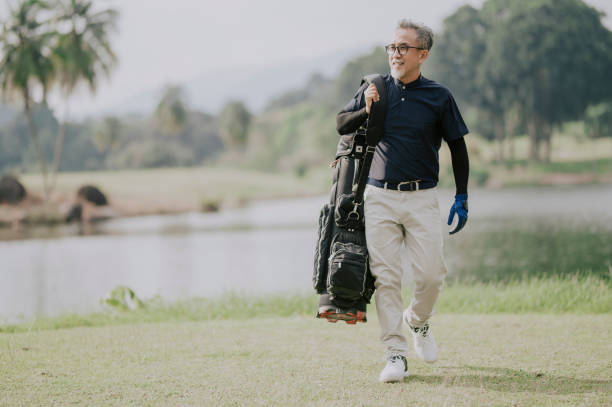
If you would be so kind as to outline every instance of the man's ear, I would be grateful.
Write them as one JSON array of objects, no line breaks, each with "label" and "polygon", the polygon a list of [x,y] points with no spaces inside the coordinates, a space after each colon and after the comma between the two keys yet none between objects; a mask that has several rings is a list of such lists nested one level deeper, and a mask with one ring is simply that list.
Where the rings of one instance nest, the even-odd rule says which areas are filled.
[{"label": "man's ear", "polygon": [[421,53],[419,59],[420,59],[420,63],[422,63],[427,59],[429,55],[429,51],[427,50],[421,50]]}]

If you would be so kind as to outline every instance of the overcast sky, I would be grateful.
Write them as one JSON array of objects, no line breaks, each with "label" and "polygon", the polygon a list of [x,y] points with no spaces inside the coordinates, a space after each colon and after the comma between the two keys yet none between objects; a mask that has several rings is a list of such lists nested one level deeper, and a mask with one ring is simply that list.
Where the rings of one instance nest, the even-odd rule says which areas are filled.
[{"label": "overcast sky", "polygon": [[[483,0],[441,0],[423,1],[401,0],[377,1],[355,0],[319,0],[299,1],[277,0],[229,0],[221,1],[197,0],[98,0],[100,6],[112,6],[120,11],[119,30],[113,42],[119,62],[109,81],[102,82],[95,97],[79,96],[71,109],[77,115],[90,113],[121,101],[137,93],[158,88],[167,83],[185,83],[208,72],[229,69],[246,71],[282,63],[315,58],[346,49],[368,48],[388,41],[399,18],[408,18],[428,24],[436,31],[441,28],[443,19],[461,5],[467,3],[479,6]],[[612,0],[589,0],[588,3],[612,15]],[[611,27],[611,17],[605,19],[607,27]],[[6,1],[2,15],[6,15]]]}]

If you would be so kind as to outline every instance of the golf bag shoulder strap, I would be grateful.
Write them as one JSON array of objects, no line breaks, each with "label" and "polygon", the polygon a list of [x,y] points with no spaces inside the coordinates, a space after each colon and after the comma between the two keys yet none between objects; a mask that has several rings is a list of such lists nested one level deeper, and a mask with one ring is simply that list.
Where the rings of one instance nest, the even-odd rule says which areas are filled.
[{"label": "golf bag shoulder strap", "polygon": [[367,122],[367,134],[366,141],[369,146],[375,146],[382,138],[384,134],[384,125],[387,107],[387,93],[384,78],[379,74],[371,74],[366,76],[362,80],[362,84],[367,82],[367,83],[376,85],[379,97],[379,102],[373,102],[370,109],[370,113]]},{"label": "golf bag shoulder strap", "polygon": [[369,116],[366,125],[366,150],[364,156],[355,190],[354,201],[357,205],[361,204],[363,198],[363,194],[377,143],[381,140],[384,134],[384,126],[387,108],[387,94],[385,82],[383,78],[380,74],[373,74],[365,76],[362,80],[362,84],[366,82],[375,85],[377,89],[380,101],[372,103]]}]

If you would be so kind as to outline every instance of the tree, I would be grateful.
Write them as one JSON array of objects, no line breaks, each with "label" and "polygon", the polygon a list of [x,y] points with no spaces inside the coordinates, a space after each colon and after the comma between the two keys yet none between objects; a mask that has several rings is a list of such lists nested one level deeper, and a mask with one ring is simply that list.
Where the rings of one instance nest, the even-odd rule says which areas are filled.
[{"label": "tree", "polygon": [[[530,160],[549,159],[552,130],[563,122],[581,118],[587,106],[600,101],[612,93],[612,85],[607,76],[612,67],[612,33],[602,25],[600,13],[580,0],[518,0],[511,2],[500,0],[487,0],[476,13],[472,9],[464,7],[445,20],[445,31],[441,40],[458,43],[445,49],[440,46],[437,51],[447,55],[445,61],[453,60],[453,53],[467,54],[473,69],[460,63],[455,73],[453,64],[444,67],[450,87],[459,89],[460,94],[465,87],[472,95],[472,104],[491,116],[498,139],[502,140],[506,121],[517,113],[521,121],[526,123],[530,141]],[[544,154],[539,150],[542,143],[545,148]]]},{"label": "tree", "polygon": [[[505,7],[505,13],[490,33],[487,46],[487,56],[482,63],[489,74],[506,82],[502,96],[507,100],[512,100],[519,108],[522,119],[526,124],[530,142],[530,160],[550,160],[552,130],[564,122],[582,118],[587,105],[601,101],[612,89],[605,74],[612,68],[612,33],[601,24],[601,13],[578,0],[550,0],[503,2],[499,0],[489,0],[483,7],[483,13]],[[540,151],[543,143],[544,151]]]},{"label": "tree", "polygon": [[223,141],[226,146],[232,149],[241,149],[246,146],[249,126],[252,116],[243,103],[239,101],[230,101],[225,105],[220,114],[218,120],[219,130]]},{"label": "tree", "polygon": [[104,117],[94,128],[93,133],[93,142],[98,152],[104,153],[118,148],[121,141],[121,123],[119,119],[112,116]]},{"label": "tree", "polygon": [[603,137],[612,137],[612,101],[608,101],[589,106],[586,110],[584,124],[585,133],[589,136],[594,138]]},{"label": "tree", "polygon": [[346,103],[352,98],[359,86],[362,78],[368,74],[377,73],[384,74],[389,72],[388,57],[383,47],[376,47],[370,54],[362,56],[351,61],[345,65],[336,81],[336,100],[334,105],[338,104],[342,105]]},{"label": "tree", "polygon": [[53,73],[53,66],[50,56],[50,43],[52,36],[47,29],[46,22],[40,20],[41,12],[49,11],[49,3],[39,0],[23,0],[18,3],[16,7],[10,9],[9,18],[3,25],[0,40],[2,51],[2,59],[0,63],[0,80],[4,97],[11,95],[18,95],[22,100],[27,119],[30,136],[35,148],[43,178],[43,183],[45,198],[48,198],[49,190],[47,175],[47,165],[32,115],[32,110],[34,103],[34,92],[38,87],[42,93],[42,100],[45,100],[48,86]]},{"label": "tree", "polygon": [[58,13],[56,20],[59,30],[53,51],[53,62],[55,67],[54,78],[59,88],[64,104],[64,113],[61,119],[56,143],[53,163],[51,188],[53,188],[61,157],[66,125],[69,114],[69,102],[72,94],[79,83],[86,82],[91,92],[95,92],[99,78],[102,74],[109,75],[111,68],[115,65],[117,60],[110,44],[110,34],[116,27],[118,12],[113,9],[95,11],[92,0],[61,0],[58,4]]},{"label": "tree", "polygon": [[155,110],[155,118],[163,134],[174,136],[180,133],[186,125],[188,116],[188,111],[183,90],[180,86],[169,85],[166,88]]},{"label": "tree", "polygon": [[[432,51],[430,64],[436,78],[443,83],[451,87],[454,95],[463,104],[468,104],[478,109],[480,127],[490,131],[499,143],[498,159],[503,160],[504,118],[505,105],[501,95],[506,81],[491,74],[485,62],[487,48],[486,42],[495,18],[485,18],[482,12],[469,5],[464,5],[444,20],[444,29]],[[497,10],[492,16],[503,15],[503,10]],[[483,126],[483,124],[493,124],[490,126]]]}]

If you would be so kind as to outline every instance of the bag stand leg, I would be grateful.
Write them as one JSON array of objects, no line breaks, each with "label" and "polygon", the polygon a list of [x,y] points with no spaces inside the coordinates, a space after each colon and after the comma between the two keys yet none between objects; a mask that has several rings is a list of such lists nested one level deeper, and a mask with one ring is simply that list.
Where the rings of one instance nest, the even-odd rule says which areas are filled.
[{"label": "bag stand leg", "polygon": [[366,305],[365,301],[361,301],[353,307],[347,308],[341,308],[335,305],[332,300],[330,294],[323,294],[319,296],[319,304],[317,318],[324,318],[328,320],[328,322],[335,323],[339,320],[343,320],[348,324],[355,324],[358,322],[367,322],[366,313]]}]

